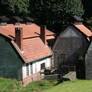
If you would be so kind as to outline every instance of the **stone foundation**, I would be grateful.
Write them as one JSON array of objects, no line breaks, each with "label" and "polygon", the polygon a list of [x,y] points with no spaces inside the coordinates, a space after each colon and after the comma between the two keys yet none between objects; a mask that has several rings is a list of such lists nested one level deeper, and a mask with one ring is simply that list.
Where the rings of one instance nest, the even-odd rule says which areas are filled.
[{"label": "stone foundation", "polygon": [[41,76],[39,72],[34,74],[33,74],[25,78],[24,78],[22,82],[23,82],[23,85],[24,87],[31,82],[34,81],[40,80],[41,79],[40,75]]}]

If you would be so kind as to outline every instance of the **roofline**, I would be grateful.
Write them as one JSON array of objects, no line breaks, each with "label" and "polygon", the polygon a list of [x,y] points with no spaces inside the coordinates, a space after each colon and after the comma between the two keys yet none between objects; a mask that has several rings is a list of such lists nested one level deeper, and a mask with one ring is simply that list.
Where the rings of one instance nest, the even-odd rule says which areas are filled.
[{"label": "roofline", "polygon": [[22,54],[18,49],[16,43],[12,40],[11,42],[12,46],[13,46],[18,54],[22,60],[22,62],[23,60],[25,64],[26,60],[22,55]]},{"label": "roofline", "polygon": [[24,63],[32,63],[40,60],[43,59],[47,58],[52,56],[52,53],[51,55],[45,56],[38,59],[37,59],[27,62]]},{"label": "roofline", "polygon": [[14,40],[10,37],[0,33],[0,35],[8,39],[9,40]]},{"label": "roofline", "polygon": [[[89,36],[88,36],[81,31],[79,30],[81,29],[77,28],[73,23],[73,27],[77,29],[83,34],[87,37],[91,37]],[[88,28],[87,29],[91,32]]]},{"label": "roofline", "polygon": [[17,46],[13,40],[11,42],[13,47],[14,47],[16,51],[19,55],[20,57],[24,62],[25,63],[35,62],[36,61],[49,57],[53,55],[53,53],[47,56],[42,57],[31,61],[26,61],[26,60],[22,55],[22,53],[18,50]]},{"label": "roofline", "polygon": [[14,44],[14,40],[13,40],[10,38],[4,35],[0,34],[2,36],[6,38],[14,49],[19,55],[23,62],[24,60],[24,59],[21,54],[17,49],[15,45]]}]

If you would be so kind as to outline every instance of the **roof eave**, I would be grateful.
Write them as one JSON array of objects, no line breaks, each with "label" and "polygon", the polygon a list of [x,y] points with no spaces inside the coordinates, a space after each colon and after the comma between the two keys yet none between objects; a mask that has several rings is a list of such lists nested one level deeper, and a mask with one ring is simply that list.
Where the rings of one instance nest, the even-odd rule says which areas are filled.
[{"label": "roof eave", "polygon": [[45,56],[31,61],[27,61],[24,63],[30,63],[38,61],[42,59],[44,59],[52,56],[52,53],[51,55]]},{"label": "roof eave", "polygon": [[15,42],[14,41],[13,39],[11,42],[14,47],[20,56],[23,61],[26,62],[26,59],[23,57],[22,52],[17,46]]}]

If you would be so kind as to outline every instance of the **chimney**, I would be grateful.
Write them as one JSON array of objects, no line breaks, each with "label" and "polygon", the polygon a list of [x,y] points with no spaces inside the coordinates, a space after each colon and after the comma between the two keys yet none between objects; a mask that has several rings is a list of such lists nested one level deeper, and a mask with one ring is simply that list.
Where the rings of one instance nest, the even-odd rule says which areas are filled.
[{"label": "chimney", "polygon": [[77,25],[81,25],[82,23],[82,21],[74,21],[74,24]]},{"label": "chimney", "polygon": [[9,22],[9,18],[5,16],[0,16],[0,26],[7,26],[7,22]]},{"label": "chimney", "polygon": [[74,17],[74,24],[79,25],[81,25],[83,21],[83,19],[82,18],[78,16],[74,16],[73,19]]},{"label": "chimney", "polygon": [[46,26],[44,25],[43,24],[40,28],[40,37],[44,43],[45,45],[46,43]]},{"label": "chimney", "polygon": [[19,27],[16,27],[15,30],[15,41],[21,50],[23,51],[23,28]]}]

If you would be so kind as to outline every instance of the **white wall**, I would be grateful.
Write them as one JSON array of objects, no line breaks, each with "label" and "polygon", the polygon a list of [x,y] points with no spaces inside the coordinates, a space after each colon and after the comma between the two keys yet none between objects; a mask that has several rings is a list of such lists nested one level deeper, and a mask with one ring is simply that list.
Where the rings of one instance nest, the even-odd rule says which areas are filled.
[{"label": "white wall", "polygon": [[[51,58],[48,58],[35,62],[32,63],[32,68],[33,72],[32,70],[33,74],[38,72],[41,71],[41,64],[44,63],[45,63],[45,67],[47,68],[51,67]],[[26,64],[24,64],[22,68],[22,72],[23,78],[26,78],[27,76],[26,70],[27,72]],[[29,75],[31,75],[31,66],[29,62]]]},{"label": "white wall", "polygon": [[22,67],[22,74],[23,80],[26,76],[26,65],[25,63]]}]

